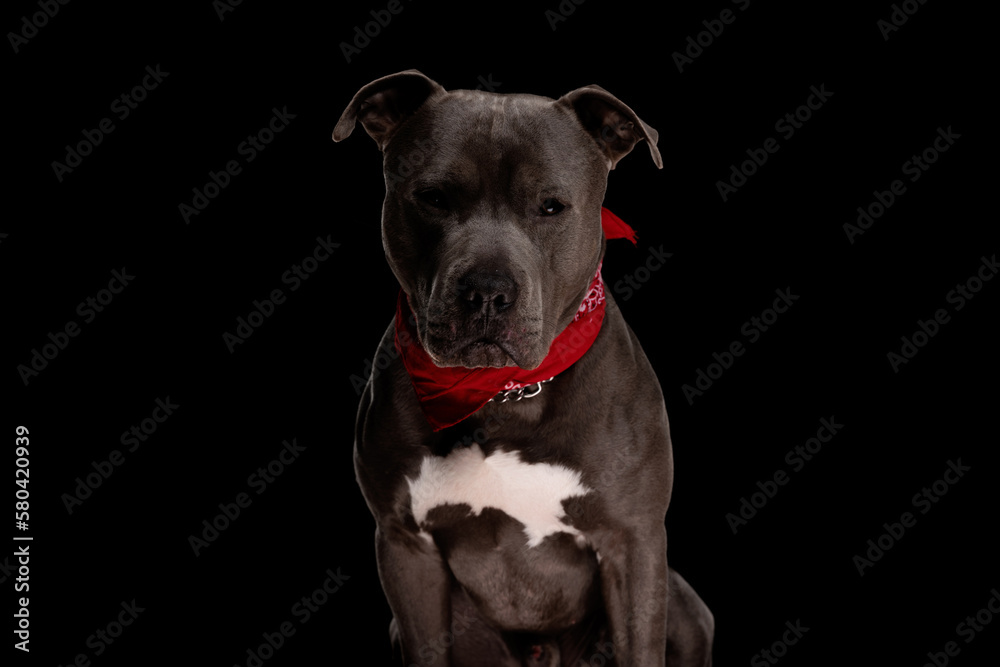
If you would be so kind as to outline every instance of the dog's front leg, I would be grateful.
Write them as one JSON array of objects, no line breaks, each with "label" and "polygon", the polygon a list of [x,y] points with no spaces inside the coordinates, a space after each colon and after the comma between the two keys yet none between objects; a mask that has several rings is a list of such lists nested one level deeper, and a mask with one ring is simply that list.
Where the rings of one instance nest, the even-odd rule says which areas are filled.
[{"label": "dog's front leg", "polygon": [[616,664],[631,667],[664,667],[666,658],[667,616],[667,591],[668,573],[666,553],[666,533],[663,524],[646,526],[634,525],[603,533],[594,543],[600,558],[600,574]]},{"label": "dog's front leg", "polygon": [[451,667],[450,643],[446,641],[451,616],[448,571],[436,547],[428,541],[402,528],[378,528],[376,532],[376,554],[379,573],[385,594],[395,618],[400,638],[404,665],[418,664],[422,667]]}]

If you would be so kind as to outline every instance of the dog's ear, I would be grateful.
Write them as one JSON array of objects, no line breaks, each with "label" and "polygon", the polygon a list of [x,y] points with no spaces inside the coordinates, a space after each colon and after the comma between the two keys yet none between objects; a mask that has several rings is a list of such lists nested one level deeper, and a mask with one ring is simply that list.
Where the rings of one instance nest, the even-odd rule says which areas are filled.
[{"label": "dog's ear", "polygon": [[571,91],[559,99],[556,103],[568,107],[576,114],[586,131],[592,135],[609,160],[612,170],[619,160],[629,153],[638,141],[645,139],[648,144],[652,158],[658,169],[663,167],[662,158],[657,147],[658,133],[639,118],[633,110],[607,91],[596,85],[590,85]]},{"label": "dog's ear", "polygon": [[350,136],[358,120],[367,132],[376,142],[380,149],[384,150],[395,130],[428,99],[445,93],[444,88],[417,70],[408,70],[380,78],[366,85],[357,92],[335,126],[332,139],[338,142]]}]

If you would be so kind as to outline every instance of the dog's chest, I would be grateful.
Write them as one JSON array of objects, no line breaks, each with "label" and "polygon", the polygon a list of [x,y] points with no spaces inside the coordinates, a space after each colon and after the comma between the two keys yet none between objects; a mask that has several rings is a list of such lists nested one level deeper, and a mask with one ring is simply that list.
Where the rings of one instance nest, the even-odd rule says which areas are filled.
[{"label": "dog's chest", "polygon": [[467,505],[471,514],[478,515],[486,508],[498,509],[523,525],[527,547],[537,547],[548,535],[565,532],[580,538],[580,532],[567,522],[563,501],[588,494],[591,490],[582,484],[579,472],[558,464],[525,462],[517,452],[495,450],[486,456],[477,443],[469,447],[454,450],[444,457],[426,456],[415,479],[408,479],[412,515],[422,530],[426,529],[428,513],[437,507]]}]

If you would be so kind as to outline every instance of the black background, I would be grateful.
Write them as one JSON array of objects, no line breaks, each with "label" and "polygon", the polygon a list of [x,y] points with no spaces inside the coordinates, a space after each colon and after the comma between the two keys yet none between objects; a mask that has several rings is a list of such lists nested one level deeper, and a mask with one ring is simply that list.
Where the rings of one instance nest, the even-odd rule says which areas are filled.
[{"label": "black background", "polygon": [[[989,282],[959,311],[945,297],[996,252],[995,213],[987,204],[996,175],[988,94],[996,75],[984,66],[986,17],[939,2],[924,3],[887,41],[877,25],[894,11],[888,1],[850,10],[831,3],[700,2],[662,8],[589,0],[551,28],[555,0],[526,7],[410,2],[348,64],[341,49],[385,2],[317,6],[247,0],[220,18],[212,4],[69,3],[7,56],[7,202],[0,245],[5,304],[4,502],[13,504],[14,425],[30,428],[30,531],[30,549],[31,656],[15,651],[16,664],[69,664],[82,652],[96,665],[168,663],[246,665],[247,653],[288,620],[297,630],[265,664],[388,664],[387,611],[375,569],[372,520],[355,483],[351,455],[357,396],[350,376],[361,376],[393,311],[397,287],[382,255],[379,222],[383,186],[380,153],[361,129],[340,145],[329,139],[335,122],[357,89],[384,74],[415,67],[449,88],[474,88],[486,79],[501,93],[526,92],[554,97],[595,82],[618,96],[659,132],[665,169],[656,170],[642,145],[610,174],[606,205],[639,231],[639,245],[610,243],[603,274],[610,287],[645,264],[651,246],[674,254],[627,299],[614,293],[659,375],[671,420],[677,475],[668,522],[670,560],[715,611],[717,665],[747,664],[797,620],[810,629],[780,664],[922,664],[950,640],[962,648],[954,665],[981,665],[998,652],[998,619],[967,644],[955,626],[984,607],[996,586],[996,473],[984,454],[995,445],[997,281]],[[168,397],[180,407],[70,515],[62,497],[122,445],[119,437]],[[842,227],[897,178],[907,191],[852,245]],[[287,300],[232,354],[221,337],[276,288]],[[187,225],[177,208],[234,158],[244,169]],[[791,478],[735,536],[725,518],[781,468]],[[724,203],[715,185],[771,136],[781,147]],[[860,577],[852,560],[907,510],[917,523]],[[736,339],[747,351],[691,404],[680,390]],[[242,491],[253,501],[198,557],[187,541]],[[886,358],[941,307],[952,317],[897,373]],[[72,319],[82,330],[26,385],[17,369]],[[727,7],[737,18],[680,73],[672,57]],[[845,426],[801,471],[792,472],[784,454],[816,434],[823,417]],[[116,127],[60,182],[51,167],[107,116]],[[144,611],[100,656],[87,640],[133,598]],[[75,310],[124,267],[135,279],[89,324]],[[914,183],[900,169],[948,127],[961,137]],[[958,459],[971,469],[924,515],[910,501]],[[781,137],[774,124],[822,85],[833,94],[791,138]],[[285,107],[295,118],[250,164],[236,148]],[[771,305],[779,288],[800,298],[752,345],[739,329]],[[257,496],[247,477],[273,460],[292,437],[306,450]],[[328,568],[350,578],[304,625],[292,606],[322,585]],[[122,121],[110,106],[157,65],[169,75]],[[341,245],[293,292],[281,275],[313,252],[319,236]],[[5,7],[4,32],[20,31],[39,5],[21,1]],[[14,573],[1,572],[5,609],[15,610]]]}]

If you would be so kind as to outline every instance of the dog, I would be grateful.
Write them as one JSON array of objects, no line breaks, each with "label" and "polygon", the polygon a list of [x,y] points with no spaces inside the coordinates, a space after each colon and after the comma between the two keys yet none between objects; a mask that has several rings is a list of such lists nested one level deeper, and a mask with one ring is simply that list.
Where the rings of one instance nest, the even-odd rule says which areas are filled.
[{"label": "dog", "polygon": [[609,171],[642,140],[661,169],[656,132],[615,96],[593,84],[554,98],[445,88],[414,69],[376,79],[356,93],[334,128],[333,141],[345,140],[359,122],[383,152],[386,192],[382,213],[382,238],[387,261],[401,287],[395,318],[383,335],[377,357],[388,362],[368,379],[357,414],[354,459],[358,483],[375,520],[378,573],[391,611],[390,638],[402,665],[499,667],[529,665],[708,666],[712,660],[714,617],[689,584],[667,565],[665,520],[673,479],[671,442],[663,396],[653,369],[600,277],[607,238],[628,237],[631,229],[602,206]]}]

